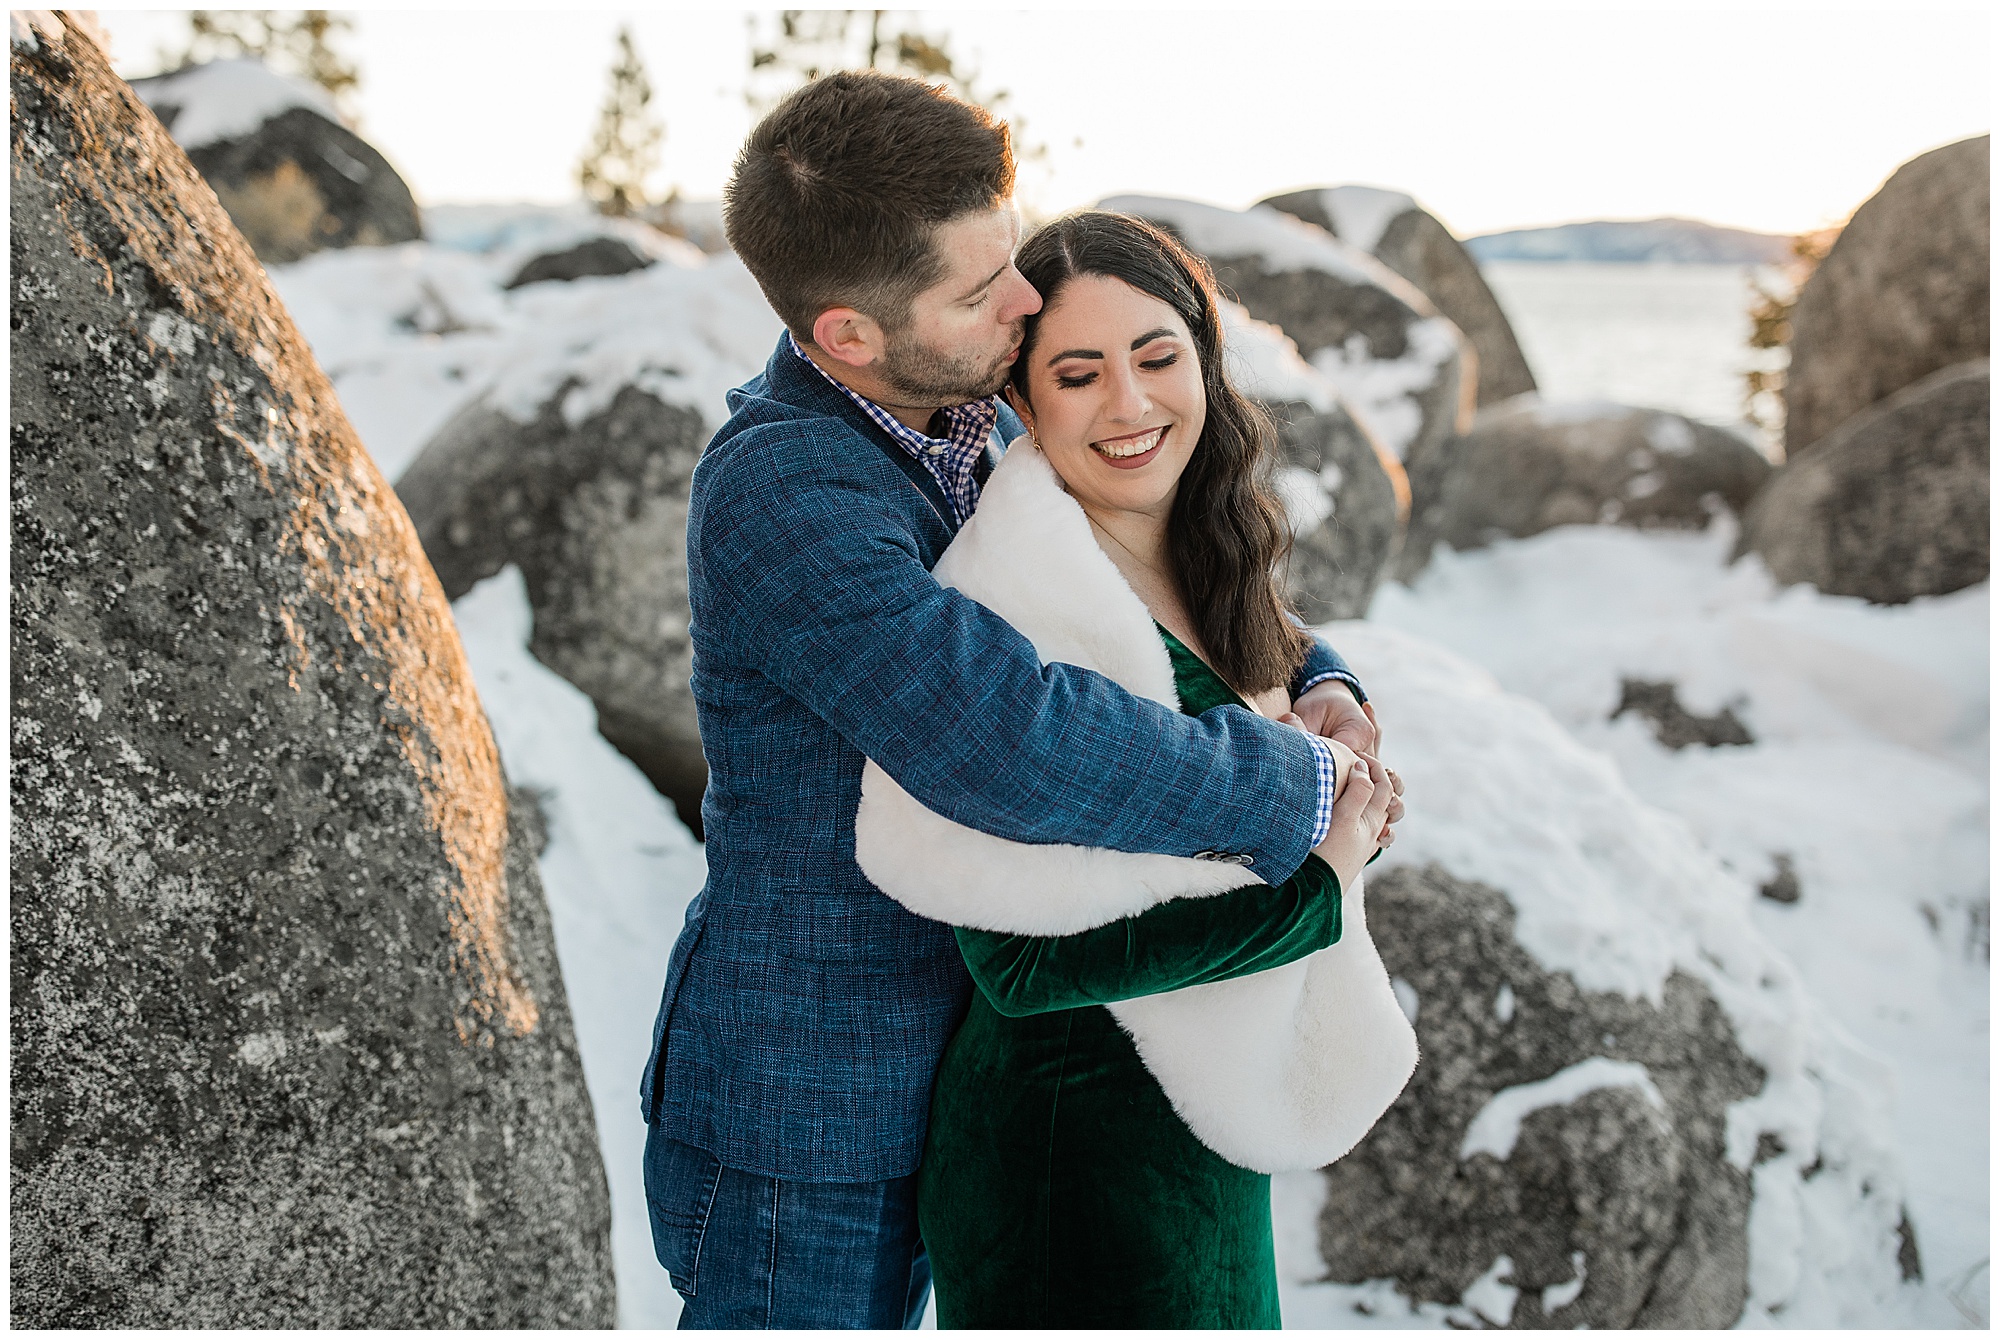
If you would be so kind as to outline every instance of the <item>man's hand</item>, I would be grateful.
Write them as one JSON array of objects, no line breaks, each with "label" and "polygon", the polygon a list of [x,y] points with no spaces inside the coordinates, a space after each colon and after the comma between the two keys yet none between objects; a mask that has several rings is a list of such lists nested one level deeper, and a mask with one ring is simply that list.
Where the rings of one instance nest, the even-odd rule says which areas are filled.
[{"label": "man's hand", "polygon": [[1343,890],[1353,889],[1367,861],[1384,845],[1383,835],[1389,833],[1387,817],[1394,789],[1384,766],[1371,756],[1361,756],[1352,763],[1335,806],[1328,835],[1314,851],[1333,869]]},{"label": "man's hand", "polygon": [[1311,733],[1340,742],[1359,754],[1379,754],[1380,735],[1373,707],[1356,701],[1350,686],[1343,681],[1335,679],[1316,684],[1293,703],[1292,711],[1302,721],[1302,728]]},{"label": "man's hand", "polygon": [[[1302,729],[1346,745],[1360,755],[1375,757],[1380,754],[1381,732],[1373,705],[1357,702],[1349,685],[1335,678],[1314,686],[1294,702],[1292,712],[1286,719]],[[1392,770],[1385,769],[1389,794],[1386,817],[1377,841],[1383,848],[1394,842],[1393,826],[1404,817],[1402,778]]]}]

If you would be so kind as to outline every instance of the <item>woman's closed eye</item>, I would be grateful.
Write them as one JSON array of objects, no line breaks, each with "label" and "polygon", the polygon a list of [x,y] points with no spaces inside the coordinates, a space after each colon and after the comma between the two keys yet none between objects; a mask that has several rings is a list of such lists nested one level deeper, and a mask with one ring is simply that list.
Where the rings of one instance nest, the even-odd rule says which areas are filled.
[{"label": "woman's closed eye", "polygon": [[[1099,375],[1094,369],[1067,373],[1061,372],[1056,373],[1057,386],[1064,389],[1077,389],[1087,386],[1096,380]],[[1180,351],[1174,350],[1140,362],[1138,366],[1143,370],[1151,372],[1162,371],[1177,364],[1181,356]]]}]

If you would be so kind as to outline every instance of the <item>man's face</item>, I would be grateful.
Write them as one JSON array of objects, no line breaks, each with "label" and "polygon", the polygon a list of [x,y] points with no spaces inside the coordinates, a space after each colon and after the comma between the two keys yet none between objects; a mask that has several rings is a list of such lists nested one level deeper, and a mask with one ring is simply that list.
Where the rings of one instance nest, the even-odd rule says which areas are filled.
[{"label": "man's face", "polygon": [[1042,299],[1013,266],[1012,256],[1019,239],[1019,221],[1011,203],[956,218],[938,228],[934,243],[946,269],[942,279],[914,299],[907,321],[896,331],[884,330],[885,351],[873,370],[903,403],[921,406],[951,406],[990,396],[1002,388],[1021,347],[1025,318],[1040,309]]}]

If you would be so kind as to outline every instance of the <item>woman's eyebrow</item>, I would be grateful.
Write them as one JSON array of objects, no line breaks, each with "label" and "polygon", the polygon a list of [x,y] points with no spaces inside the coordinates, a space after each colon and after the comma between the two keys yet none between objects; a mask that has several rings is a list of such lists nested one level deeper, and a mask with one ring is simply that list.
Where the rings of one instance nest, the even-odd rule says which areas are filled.
[{"label": "woman's eyebrow", "polygon": [[[1131,342],[1130,349],[1135,352],[1155,340],[1161,338],[1177,338],[1177,332],[1168,327],[1159,327],[1145,333]],[[1101,351],[1085,349],[1071,349],[1053,355],[1046,361],[1051,365],[1062,360],[1072,358],[1101,360],[1104,356]]]}]

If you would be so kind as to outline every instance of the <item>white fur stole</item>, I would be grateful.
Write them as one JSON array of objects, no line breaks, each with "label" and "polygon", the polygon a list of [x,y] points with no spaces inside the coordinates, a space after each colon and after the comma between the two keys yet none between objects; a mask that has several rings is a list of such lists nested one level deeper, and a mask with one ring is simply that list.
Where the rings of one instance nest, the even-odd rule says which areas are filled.
[{"label": "white fur stole", "polygon": [[[1205,1145],[1237,1165],[1265,1172],[1323,1167],[1351,1149],[1403,1089],[1417,1061],[1417,1044],[1366,929],[1361,884],[1344,892],[1342,938],[1335,945],[1275,970],[1116,1003],[1109,1007],[1183,1120]],[[1101,926],[1177,897],[1209,896],[1257,881],[1242,867],[1182,857],[1009,841],[953,822],[923,807],[871,760],[865,767],[856,826],[856,860],[872,882],[911,911],[952,924],[1014,934],[1061,935]],[[1059,661],[1099,671],[1131,692],[1179,710],[1171,662],[1148,611],[1095,541],[1087,519],[1038,449],[1019,438],[991,474],[977,509],[935,567],[934,577],[998,613],[1032,641],[1044,664]]]}]

